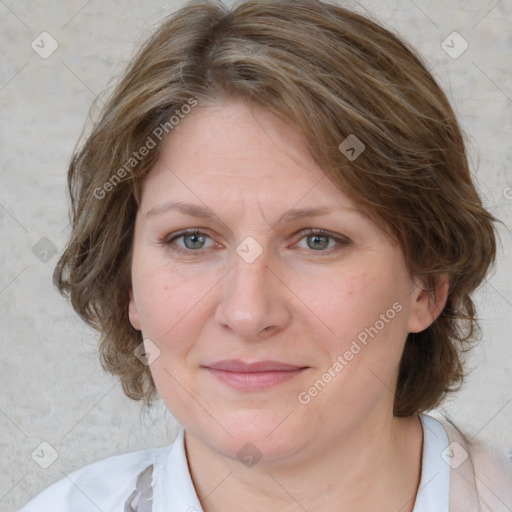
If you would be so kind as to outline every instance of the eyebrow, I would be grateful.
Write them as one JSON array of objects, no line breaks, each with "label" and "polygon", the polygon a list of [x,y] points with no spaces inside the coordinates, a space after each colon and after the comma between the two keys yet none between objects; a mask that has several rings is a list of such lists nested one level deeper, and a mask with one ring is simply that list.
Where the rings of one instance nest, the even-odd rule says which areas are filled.
[{"label": "eyebrow", "polygon": [[174,201],[172,202],[168,202],[161,205],[156,206],[146,213],[146,218],[152,216],[160,215],[168,211],[172,210],[176,210],[186,215],[192,216],[200,218],[209,219],[215,217],[215,215],[211,209],[190,203]]},{"label": "eyebrow", "polygon": [[[171,201],[155,207],[150,210],[146,214],[146,218],[159,215],[172,210],[176,210],[185,215],[191,216],[203,219],[210,219],[217,217],[212,210],[207,207],[205,207],[190,203],[178,201]],[[306,217],[312,217],[323,216],[333,212],[335,210],[325,207],[320,208],[311,208],[293,209],[286,212],[281,216],[276,224],[297,220]]]}]

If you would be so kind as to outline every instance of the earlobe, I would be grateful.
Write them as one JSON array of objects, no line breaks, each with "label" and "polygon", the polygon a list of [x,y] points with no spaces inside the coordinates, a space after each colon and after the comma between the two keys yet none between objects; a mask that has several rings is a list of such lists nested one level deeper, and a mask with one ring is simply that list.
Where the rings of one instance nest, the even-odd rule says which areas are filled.
[{"label": "earlobe", "polygon": [[128,306],[129,312],[129,319],[131,324],[133,328],[137,330],[141,330],[140,321],[139,319],[137,307],[133,296],[133,292],[131,288],[130,287],[129,294],[129,308]]},{"label": "earlobe", "polygon": [[415,333],[420,332],[428,328],[439,316],[445,307],[449,291],[449,280],[448,275],[443,274],[436,277],[436,281],[435,290],[425,287],[425,283],[419,280],[411,295],[411,306],[408,324],[408,331]]}]

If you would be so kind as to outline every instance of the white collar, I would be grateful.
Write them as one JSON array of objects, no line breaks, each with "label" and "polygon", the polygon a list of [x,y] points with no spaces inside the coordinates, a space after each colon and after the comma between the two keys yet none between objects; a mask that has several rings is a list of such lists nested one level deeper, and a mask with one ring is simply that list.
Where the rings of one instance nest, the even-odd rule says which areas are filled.
[{"label": "white collar", "polygon": [[170,511],[177,512],[203,512],[190,475],[185,449],[184,433],[184,429],[181,428],[166,458],[157,462],[155,469],[153,481],[154,490],[153,507],[152,512],[166,512]]},{"label": "white collar", "polygon": [[423,435],[424,439],[422,453],[421,477],[415,504],[413,512],[449,512],[450,470],[449,464],[444,460],[442,455],[448,447],[449,443],[447,435],[442,425],[435,419],[422,413],[420,416],[423,428]]}]

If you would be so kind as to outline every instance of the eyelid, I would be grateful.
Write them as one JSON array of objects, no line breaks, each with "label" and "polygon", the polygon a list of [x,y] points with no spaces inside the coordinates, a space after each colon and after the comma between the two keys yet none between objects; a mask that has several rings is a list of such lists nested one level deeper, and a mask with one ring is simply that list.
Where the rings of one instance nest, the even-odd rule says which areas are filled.
[{"label": "eyelid", "polygon": [[[171,246],[175,240],[187,235],[197,234],[198,235],[204,235],[208,238],[213,239],[204,228],[187,228],[182,230],[168,234],[161,240],[161,245],[167,246]],[[205,249],[192,250],[184,248],[174,245],[173,250],[190,254],[191,253],[200,253]]]},{"label": "eyelid", "polygon": [[302,235],[301,236],[301,240],[304,236],[311,235],[318,235],[325,236],[331,238],[335,240],[341,244],[347,245],[353,242],[349,238],[345,236],[340,234],[336,234],[324,229],[320,228],[308,228],[300,231],[298,234]]},{"label": "eyelid", "polygon": [[[321,228],[308,228],[298,231],[294,237],[300,236],[294,245],[295,245],[307,236],[316,235],[328,237],[336,241],[336,245],[328,250],[317,251],[311,250],[311,252],[315,252],[329,254],[339,248],[345,246],[349,245],[353,242],[343,235],[332,233],[331,232]],[[213,239],[205,228],[187,228],[182,230],[172,233],[164,237],[160,244],[167,246],[172,246],[174,241],[184,236],[191,234],[204,235],[208,238]],[[174,244],[172,250],[175,251],[188,254],[201,254],[204,250],[213,248],[203,248],[195,250],[183,248]]]}]

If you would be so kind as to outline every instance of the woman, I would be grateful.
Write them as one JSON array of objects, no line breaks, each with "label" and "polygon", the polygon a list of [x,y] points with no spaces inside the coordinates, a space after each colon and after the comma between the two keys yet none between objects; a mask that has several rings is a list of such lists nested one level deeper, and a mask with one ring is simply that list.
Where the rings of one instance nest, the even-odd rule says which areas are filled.
[{"label": "woman", "polygon": [[248,0],[229,10],[213,2],[193,2],[166,20],[135,57],[82,148],[74,156],[68,173],[73,215],[73,235],[55,271],[54,282],[82,318],[101,333],[101,358],[106,369],[120,377],[126,396],[150,403],[158,393],[183,428],[172,446],[110,457],[78,471],[47,489],[22,511],[128,511],[335,510],[424,512],[511,510],[512,464],[505,451],[468,438],[445,418],[425,415],[463,380],[462,354],[471,345],[476,325],[472,296],[495,258],[494,218],[484,209],[473,185],[460,129],[447,99],[416,54],[392,34],[360,15],[316,0],[278,1]]}]

